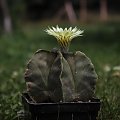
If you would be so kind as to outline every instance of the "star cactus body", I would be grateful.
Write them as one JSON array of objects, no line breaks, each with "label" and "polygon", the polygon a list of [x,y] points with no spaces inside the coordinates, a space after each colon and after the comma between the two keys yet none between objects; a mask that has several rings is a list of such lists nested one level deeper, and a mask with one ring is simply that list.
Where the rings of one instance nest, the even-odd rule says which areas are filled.
[{"label": "star cactus body", "polygon": [[28,92],[31,98],[34,102],[57,102],[84,101],[89,101],[94,95],[95,84],[97,79],[97,75],[95,72],[93,64],[92,64],[90,59],[83,53],[79,51],[74,52],[76,53],[68,52],[68,51],[71,40],[76,37],[81,35],[84,32],[76,28],[71,29],[73,28],[72,27],[63,29],[56,26],[56,28],[54,27],[47,29],[46,32],[50,35],[52,35],[57,38],[57,40],[61,47],[61,50],[52,51],[40,50],[37,51],[29,62],[26,69],[25,78]]},{"label": "star cactus body", "polygon": [[73,38],[80,36],[82,36],[82,33],[85,32],[79,29],[76,28],[78,27],[73,28],[71,27],[67,29],[67,28],[64,29],[57,26],[56,25],[56,29],[55,27],[49,28],[45,31],[48,33],[48,34],[53,36],[56,37],[59,44],[61,48],[61,51],[67,52],[69,48],[70,43]]}]

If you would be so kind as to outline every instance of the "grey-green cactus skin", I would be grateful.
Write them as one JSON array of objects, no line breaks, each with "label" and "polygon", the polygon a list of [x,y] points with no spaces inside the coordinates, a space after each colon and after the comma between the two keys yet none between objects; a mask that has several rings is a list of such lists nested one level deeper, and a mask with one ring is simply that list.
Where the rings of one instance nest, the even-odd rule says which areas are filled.
[{"label": "grey-green cactus skin", "polygon": [[75,86],[75,94],[74,99],[83,101],[87,101],[91,99],[94,95],[95,86],[97,78],[97,74],[96,73],[93,65],[90,59],[83,53],[79,51],[78,51],[74,54],[65,54],[64,56],[69,64],[69,65],[71,68],[73,79]]},{"label": "grey-green cactus skin", "polygon": [[57,102],[62,102],[81,101],[87,101],[91,99],[94,95],[95,86],[97,78],[97,75],[94,69],[94,67],[89,58],[83,53],[79,51],[75,53],[68,53],[70,52],[65,53],[61,53],[61,51],[56,51],[52,52],[43,50],[38,50],[40,51],[37,51],[29,62],[25,73],[25,78],[27,86],[27,90],[34,102],[44,102],[48,101]]}]

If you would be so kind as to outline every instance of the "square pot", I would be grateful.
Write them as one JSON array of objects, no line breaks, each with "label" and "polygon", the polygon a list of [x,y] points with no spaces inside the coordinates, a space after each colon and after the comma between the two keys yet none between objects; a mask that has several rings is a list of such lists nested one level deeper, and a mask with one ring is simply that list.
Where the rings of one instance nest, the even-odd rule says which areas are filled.
[{"label": "square pot", "polygon": [[32,120],[97,120],[98,112],[100,109],[100,100],[98,99],[93,99],[89,102],[73,102],[57,103],[36,103],[32,102],[32,101],[29,96],[28,93],[23,93],[22,96],[22,102],[24,107],[24,111],[27,113],[29,113],[29,120],[31,119]]}]

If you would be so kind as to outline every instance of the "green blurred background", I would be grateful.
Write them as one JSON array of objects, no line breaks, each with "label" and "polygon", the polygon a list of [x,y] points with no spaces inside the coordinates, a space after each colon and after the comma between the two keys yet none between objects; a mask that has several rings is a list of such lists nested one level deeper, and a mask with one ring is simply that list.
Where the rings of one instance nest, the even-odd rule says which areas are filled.
[{"label": "green blurred background", "polygon": [[120,120],[120,63],[120,25],[120,0],[56,0],[1,0],[0,3],[0,84],[0,120],[13,120],[17,119],[17,112],[22,109],[20,94],[27,89],[26,88],[24,78],[24,72],[28,61],[32,56],[36,50],[41,49],[45,49],[50,50],[55,47],[57,47],[57,43],[55,38],[46,34],[44,30],[49,26],[54,26],[58,25],[63,28],[72,26],[72,28],[76,26],[85,32],[82,37],[75,38],[72,42],[70,47],[70,51],[77,51],[79,50],[85,53],[92,61],[94,65],[99,78],[97,82],[96,91],[96,96],[102,100],[101,109],[99,113],[98,120]]}]

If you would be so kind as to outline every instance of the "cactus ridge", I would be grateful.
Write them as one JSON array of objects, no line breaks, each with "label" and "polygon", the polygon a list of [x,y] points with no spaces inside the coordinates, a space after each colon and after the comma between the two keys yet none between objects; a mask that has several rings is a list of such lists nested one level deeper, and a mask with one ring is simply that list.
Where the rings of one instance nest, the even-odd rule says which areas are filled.
[{"label": "cactus ridge", "polygon": [[48,51],[44,50],[38,50],[34,55],[27,65],[27,68],[25,73],[25,77],[27,88],[27,90],[32,99],[36,102],[43,102],[48,101],[55,102],[59,102],[64,101],[62,102],[75,101],[87,101],[91,99],[94,95],[95,86],[97,78],[97,75],[94,68],[93,64],[92,64],[90,59],[83,53],[79,51],[72,53],[69,52],[63,53],[61,51],[57,50],[53,52]]}]

